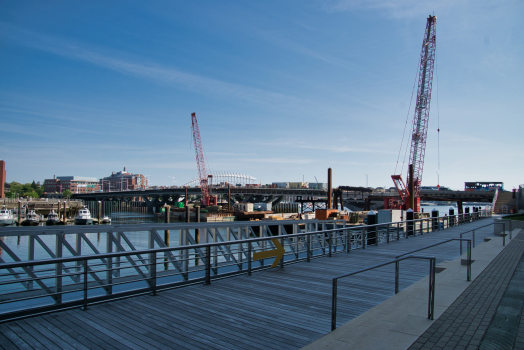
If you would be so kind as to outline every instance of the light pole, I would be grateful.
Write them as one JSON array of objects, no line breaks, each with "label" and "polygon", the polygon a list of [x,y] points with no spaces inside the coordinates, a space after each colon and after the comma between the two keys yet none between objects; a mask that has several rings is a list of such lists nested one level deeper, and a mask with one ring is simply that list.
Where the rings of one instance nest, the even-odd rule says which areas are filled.
[{"label": "light pole", "polygon": [[439,175],[439,174],[440,173],[436,172],[438,177],[437,186],[437,190],[441,189],[440,188]]}]

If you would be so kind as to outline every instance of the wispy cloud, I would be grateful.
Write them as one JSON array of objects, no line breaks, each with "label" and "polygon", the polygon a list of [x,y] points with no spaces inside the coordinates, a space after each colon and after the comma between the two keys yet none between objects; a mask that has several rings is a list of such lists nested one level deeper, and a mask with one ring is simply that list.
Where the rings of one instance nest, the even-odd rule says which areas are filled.
[{"label": "wispy cloud", "polygon": [[330,64],[349,69],[355,70],[362,69],[362,67],[353,62],[346,60],[321,52],[312,49],[308,47],[286,38],[282,35],[278,33],[272,33],[267,31],[265,32],[259,32],[258,35],[260,38],[269,42],[274,45],[320,61]]},{"label": "wispy cloud", "polygon": [[300,140],[276,140],[272,141],[262,141],[257,144],[264,146],[276,146],[290,148],[308,149],[309,150],[326,151],[336,153],[358,153],[367,154],[371,153],[378,154],[396,154],[396,153],[382,146],[378,147],[371,145],[367,147],[356,147],[346,146],[341,142],[342,145],[328,145],[320,143],[306,143]]},{"label": "wispy cloud", "polygon": [[19,44],[55,54],[59,56],[89,63],[124,74],[160,82],[175,84],[184,89],[199,93],[220,96],[225,96],[248,102],[269,105],[284,104],[309,105],[308,101],[292,96],[243,85],[218,80],[183,71],[174,67],[168,67],[152,62],[145,62],[139,58],[127,58],[126,54],[96,47],[90,47],[89,45],[48,36],[28,31],[3,23],[2,28],[8,28],[5,38],[9,38]]}]

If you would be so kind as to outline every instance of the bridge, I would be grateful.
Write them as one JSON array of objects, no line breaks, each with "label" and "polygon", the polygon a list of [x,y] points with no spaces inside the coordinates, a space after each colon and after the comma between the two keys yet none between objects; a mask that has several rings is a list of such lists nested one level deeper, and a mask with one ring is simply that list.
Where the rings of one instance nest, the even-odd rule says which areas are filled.
[{"label": "bridge", "polygon": [[[267,222],[218,224],[165,224],[125,226],[42,228],[11,228],[3,232],[7,237],[25,235],[40,243],[54,234],[57,242],[55,254],[65,247],[72,253],[36,261],[0,262],[3,289],[0,296],[3,307],[0,316],[0,344],[17,348],[49,348],[58,347],[146,349],[172,347],[183,349],[298,349],[328,333],[331,325],[331,278],[335,276],[392,259],[396,256],[446,239],[462,237],[461,233],[470,231],[466,238],[476,240],[470,229],[476,230],[477,244],[493,232],[489,211],[476,214],[414,221],[411,232],[407,222],[346,228],[342,223],[311,221],[278,223]],[[354,277],[348,282],[339,284],[338,323],[345,323],[394,295],[391,268]],[[427,275],[427,264],[402,263],[400,279],[400,291]],[[460,256],[459,245],[450,243],[432,249],[427,255],[435,256],[438,264]],[[132,250],[129,245],[131,233],[143,230],[152,249]],[[95,255],[74,249],[95,242],[97,233],[87,233],[95,228],[103,238],[98,246],[107,248]],[[166,230],[177,232],[192,244],[168,247],[164,235]],[[255,253],[278,249],[276,241],[283,246],[284,254],[273,269],[275,256],[254,260]],[[0,241],[5,253],[10,249],[4,241]],[[199,228],[200,244],[193,239]],[[288,230],[283,226],[296,224]],[[281,234],[272,235],[275,228]]]},{"label": "bridge", "polygon": [[[73,194],[73,199],[80,199],[86,201],[99,201],[103,202],[108,201],[115,202],[143,201],[145,206],[152,212],[154,207],[157,213],[164,204],[173,205],[178,202],[183,202],[191,196],[201,196],[201,189],[198,187],[179,188],[152,189],[144,190],[136,190],[112,192],[97,192],[82,194]],[[327,190],[311,189],[267,188],[251,187],[211,187],[211,193],[227,201],[229,199],[233,205],[235,201],[241,202],[270,203],[276,205],[283,200],[293,202],[298,197],[327,197]]]},{"label": "bridge", "polygon": [[[270,203],[274,206],[282,201],[289,202],[305,202],[310,199],[313,203],[327,199],[327,191],[322,189],[298,189],[254,187],[212,187],[211,192],[222,200],[234,204],[235,202]],[[132,201],[139,201],[151,212],[158,212],[163,205],[173,205],[178,202],[183,202],[191,196],[201,196],[201,189],[197,187],[173,188],[122,191],[114,192],[97,192],[82,194],[74,194],[72,198],[95,202],[115,202],[124,203]],[[334,191],[341,191],[345,204],[353,210],[370,210],[372,203],[375,203],[375,209],[383,208],[384,198],[394,197],[397,193],[377,193],[365,188],[341,186]],[[421,200],[428,201],[446,201],[458,203],[460,214],[463,202],[476,202],[493,203],[498,191],[427,191],[420,192]]]}]

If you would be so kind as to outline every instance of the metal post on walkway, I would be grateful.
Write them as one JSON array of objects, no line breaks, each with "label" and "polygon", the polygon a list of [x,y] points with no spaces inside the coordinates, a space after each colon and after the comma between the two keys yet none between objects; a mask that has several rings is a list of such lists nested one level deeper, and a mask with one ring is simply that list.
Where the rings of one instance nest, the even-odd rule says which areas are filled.
[{"label": "metal post on walkway", "polygon": [[332,284],[332,308],[331,327],[331,331],[334,331],[336,328],[337,308],[337,285],[338,281],[337,279],[333,279]]},{"label": "metal post on walkway", "polygon": [[468,248],[467,257],[467,281],[471,281],[471,263],[472,265],[471,256],[471,240],[468,240],[467,244]]},{"label": "metal post on walkway", "polygon": [[395,294],[398,294],[399,292],[399,273],[400,263],[401,262],[397,261],[395,263]]}]

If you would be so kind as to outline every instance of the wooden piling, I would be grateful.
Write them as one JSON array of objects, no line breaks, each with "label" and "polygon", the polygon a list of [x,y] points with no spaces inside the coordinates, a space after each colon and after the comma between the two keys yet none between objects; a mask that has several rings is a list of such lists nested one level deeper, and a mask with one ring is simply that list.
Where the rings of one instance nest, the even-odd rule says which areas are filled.
[{"label": "wooden piling", "polygon": [[21,223],[21,202],[19,199],[18,204],[18,224],[20,227]]}]

